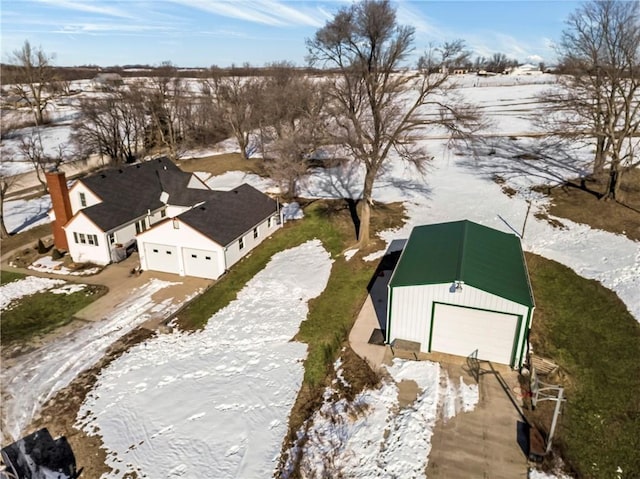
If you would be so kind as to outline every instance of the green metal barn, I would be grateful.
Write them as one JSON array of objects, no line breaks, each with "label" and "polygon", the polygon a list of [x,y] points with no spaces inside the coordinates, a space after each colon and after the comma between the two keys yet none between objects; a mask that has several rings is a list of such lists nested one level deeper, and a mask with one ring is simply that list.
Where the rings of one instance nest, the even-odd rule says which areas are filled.
[{"label": "green metal barn", "polygon": [[466,357],[477,351],[478,358],[519,368],[526,356],[526,345],[535,305],[519,237],[513,234],[506,233],[469,221],[460,221],[420,226],[413,229],[388,285],[388,302],[386,330],[386,342],[392,344],[398,339],[419,343],[421,352],[439,352]]}]

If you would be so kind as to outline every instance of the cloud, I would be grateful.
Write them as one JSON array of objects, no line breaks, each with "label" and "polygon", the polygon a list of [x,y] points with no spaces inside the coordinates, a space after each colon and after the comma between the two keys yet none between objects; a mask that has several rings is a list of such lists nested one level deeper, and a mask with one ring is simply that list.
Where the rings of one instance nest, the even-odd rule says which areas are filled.
[{"label": "cloud", "polygon": [[426,37],[430,40],[447,38],[451,36],[441,28],[434,23],[431,19],[424,15],[420,9],[414,7],[408,2],[402,2],[398,4],[396,13],[399,24],[404,25],[409,25],[414,27],[417,35],[422,37]]},{"label": "cloud", "polygon": [[196,9],[217,15],[273,26],[289,26],[298,25],[319,27],[323,22],[310,12],[318,12],[317,9],[302,11],[287,5],[283,2],[275,0],[255,0],[240,2],[233,2],[226,0],[168,0],[172,3]]},{"label": "cloud", "polygon": [[530,55],[526,58],[528,62],[535,63],[540,63],[544,61],[544,59],[542,56],[535,54],[531,55]]},{"label": "cloud", "polygon": [[133,18],[129,12],[108,5],[100,4],[100,2],[80,2],[72,0],[35,0],[40,3],[51,5],[55,7],[84,12],[124,18]]},{"label": "cloud", "polygon": [[93,23],[87,22],[85,23],[71,23],[65,24],[62,28],[52,31],[52,33],[65,33],[69,34],[88,33],[100,34],[117,32],[124,33],[140,33],[172,30],[172,27],[145,25],[113,23]]}]

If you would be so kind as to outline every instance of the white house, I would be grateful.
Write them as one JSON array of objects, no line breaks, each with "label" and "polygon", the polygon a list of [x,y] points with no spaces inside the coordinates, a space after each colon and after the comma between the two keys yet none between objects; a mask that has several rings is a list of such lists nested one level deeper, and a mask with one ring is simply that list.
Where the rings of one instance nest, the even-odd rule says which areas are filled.
[{"label": "white house", "polygon": [[[103,265],[124,259],[127,250],[137,246],[140,252],[143,269],[154,269],[182,274],[192,274],[198,269],[184,267],[172,268],[152,259],[145,247],[141,247],[137,238],[155,225],[161,226],[176,217],[186,226],[166,236],[177,245],[199,249],[202,233],[219,242],[227,238],[211,230],[232,231],[239,236],[268,222],[272,230],[258,231],[265,234],[280,226],[276,202],[248,185],[243,185],[230,192],[211,190],[194,174],[184,172],[165,157],[134,165],[106,170],[79,180],[68,191],[63,173],[55,172],[47,174],[53,204],[52,215],[55,245],[58,249],[67,250],[75,262],[90,262]],[[202,277],[217,277],[236,261],[230,256],[219,259],[218,265],[225,266],[220,272],[212,273],[208,270]],[[153,239],[159,230],[154,229],[148,241],[158,241]],[[201,212],[183,216],[196,207]],[[243,248],[240,257],[252,248]],[[247,240],[248,246],[254,243]]]},{"label": "white house", "polygon": [[521,365],[526,355],[526,346],[534,308],[534,302],[519,237],[468,221],[458,221],[415,227],[412,232],[389,282],[386,340],[390,344],[399,339],[419,343],[419,350],[425,352],[440,352],[461,356],[475,355],[481,359],[509,365],[515,368]]},{"label": "white house", "polygon": [[544,74],[540,67],[532,64],[524,64],[512,68],[508,70],[508,74],[517,76],[518,75],[539,75]]},{"label": "white house", "polygon": [[156,270],[183,275],[217,279],[235,263],[281,226],[276,204],[272,199],[250,186],[243,184],[236,188],[189,210],[172,219],[168,218],[137,235],[137,239],[142,269]]}]

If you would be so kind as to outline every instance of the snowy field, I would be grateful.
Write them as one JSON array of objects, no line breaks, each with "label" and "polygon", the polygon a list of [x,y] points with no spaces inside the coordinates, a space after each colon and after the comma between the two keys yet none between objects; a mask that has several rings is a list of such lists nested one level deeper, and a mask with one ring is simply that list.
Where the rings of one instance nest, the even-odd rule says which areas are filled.
[{"label": "snowy field", "polygon": [[[120,471],[105,477],[122,477],[128,471],[137,471],[140,477],[267,477],[274,468],[286,429],[286,419],[302,377],[305,346],[290,342],[305,314],[307,300],[320,293],[327,279],[309,285],[301,273],[321,264],[319,277],[328,273],[329,257],[318,244],[312,244],[276,255],[268,267],[248,284],[238,300],[213,317],[200,333],[164,335],[137,346],[105,369],[96,388],[90,394],[77,421],[88,431],[98,431],[110,453],[108,462]],[[381,234],[387,242],[406,239],[414,225],[469,219],[506,232],[522,232],[528,200],[532,202],[522,247],[569,266],[584,277],[598,280],[620,296],[636,319],[640,320],[640,243],[561,218],[562,230],[532,216],[546,207],[548,199],[529,190],[530,186],[576,176],[589,162],[589,147],[577,147],[569,151],[552,151],[541,162],[516,159],[517,153],[538,147],[539,141],[518,136],[536,132],[529,116],[536,111],[535,95],[553,86],[543,77],[535,80],[548,83],[497,86],[492,78],[475,86],[470,76],[462,93],[483,108],[493,121],[486,132],[514,136],[497,140],[479,151],[449,148],[443,140],[425,138],[423,144],[435,158],[425,177],[399,161],[393,161],[376,182],[375,199],[383,202],[404,201],[409,218],[405,227]],[[349,471],[357,458],[363,477],[385,477],[373,472],[400,448],[394,437],[381,439],[391,423],[395,430],[406,432],[416,420],[426,432],[438,406],[454,413],[445,397],[463,397],[464,386],[451,378],[447,389],[438,386],[442,375],[425,362],[421,371],[412,371],[405,376],[418,382],[423,392],[412,410],[412,422],[390,414],[397,388],[392,381],[359,397],[369,413],[352,419],[344,405],[345,417],[339,415],[340,404],[326,404],[336,410],[337,424],[333,430],[321,417],[315,418],[310,433],[326,434],[342,448],[334,459]],[[354,168],[313,172],[301,185],[302,197],[359,197],[363,172]],[[47,390],[43,397],[30,392],[23,408],[14,403],[8,415],[18,417],[23,425],[43,398],[54,391],[51,385],[39,386],[46,375],[55,376],[48,367],[55,355],[41,354],[43,377],[35,381],[34,391]],[[213,188],[232,188],[244,180],[264,191],[271,186],[268,181],[235,171],[219,177],[203,178]],[[322,457],[325,443],[309,441],[304,457]],[[517,193],[509,198],[491,178],[500,174]],[[426,433],[424,442],[411,445],[426,462],[430,444]],[[358,438],[366,432],[380,447],[366,448]],[[233,141],[228,141],[215,151],[233,151]],[[406,366],[395,364],[389,373],[395,377]],[[279,296],[270,296],[265,284],[282,292]],[[68,382],[78,370],[72,366],[64,380]],[[81,351],[88,349],[92,337],[85,337]],[[305,284],[308,290],[297,293],[297,286]]]},{"label": "snowy field", "polygon": [[7,230],[11,234],[22,232],[39,225],[49,223],[48,212],[51,208],[51,202],[49,194],[29,200],[19,199],[4,202],[4,219]]},{"label": "snowy field", "polygon": [[329,277],[332,260],[319,241],[315,240],[275,255],[267,266],[249,282],[234,301],[211,318],[204,330],[192,333],[177,332],[153,338],[133,348],[102,371],[96,386],[88,396],[80,412],[78,425],[90,434],[100,434],[108,453],[107,463],[117,471],[105,476],[111,478],[129,477],[135,473],[141,478],[182,477],[198,478],[215,477],[269,478],[277,464],[283,437],[287,430],[287,419],[303,378],[303,361],[306,356],[306,345],[291,341],[308,312],[307,301],[323,292]]},{"label": "snowy field", "polygon": [[[12,438],[16,439],[37,413],[44,402],[70,383],[79,373],[90,367],[102,357],[108,347],[125,334],[155,315],[167,316],[178,307],[169,299],[156,305],[151,296],[174,283],[153,279],[146,284],[132,291],[129,299],[116,307],[109,316],[62,336],[57,341],[48,343],[21,357],[20,362],[11,366],[3,365],[0,375],[3,390],[1,439]],[[6,287],[22,281],[45,283],[44,290],[65,282],[61,280],[44,280],[31,277],[24,280],[7,284],[0,289],[0,296],[4,297]],[[32,288],[26,293],[26,287],[18,287],[26,295],[36,291]]]},{"label": "snowy field", "polygon": [[[300,470],[303,477],[342,477],[383,478],[406,478],[422,476],[426,467],[434,428],[438,418],[450,419],[459,412],[467,412],[473,410],[479,399],[478,385],[465,385],[461,377],[458,386],[438,364],[428,361],[419,362],[396,359],[387,369],[393,379],[384,379],[377,389],[363,391],[350,403],[344,399],[334,400],[334,388],[326,388],[322,407],[307,422],[298,434],[298,441],[289,452],[289,460],[285,466],[284,477],[289,478],[293,468],[292,458],[301,458]],[[419,388],[419,395],[413,404],[401,409],[398,400],[398,383],[405,379],[416,381]],[[345,381],[341,376],[340,362],[336,366],[338,380]]]}]

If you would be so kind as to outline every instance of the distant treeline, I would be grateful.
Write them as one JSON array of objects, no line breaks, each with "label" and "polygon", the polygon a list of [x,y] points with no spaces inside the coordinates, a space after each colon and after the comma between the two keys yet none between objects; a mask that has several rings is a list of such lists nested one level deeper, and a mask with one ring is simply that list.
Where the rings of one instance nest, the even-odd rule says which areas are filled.
[{"label": "distant treeline", "polygon": [[[70,67],[56,66],[47,67],[53,72],[53,77],[60,81],[70,81],[92,79],[101,73],[116,73],[123,77],[155,77],[165,72],[168,66],[130,65],[102,67],[95,65],[83,65]],[[273,66],[257,67],[249,65],[242,66],[220,67],[214,66],[207,68],[180,68],[173,66],[172,71],[172,77],[193,78],[205,78],[211,75],[211,70],[216,70],[217,74],[233,76],[268,76],[273,74]],[[24,68],[19,66],[3,63],[0,66],[1,73],[0,78],[0,85],[4,86],[9,84],[26,82],[25,78],[20,78]],[[308,67],[294,67],[295,70],[307,75],[322,74],[330,73],[330,71]]]}]

